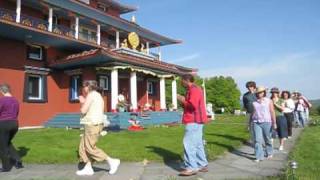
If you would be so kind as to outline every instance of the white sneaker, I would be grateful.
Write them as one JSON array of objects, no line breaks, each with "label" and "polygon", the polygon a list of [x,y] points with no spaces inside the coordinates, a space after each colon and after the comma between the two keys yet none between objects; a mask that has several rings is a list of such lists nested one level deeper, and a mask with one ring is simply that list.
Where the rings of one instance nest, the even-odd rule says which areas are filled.
[{"label": "white sneaker", "polygon": [[284,149],[285,148],[281,145],[279,148],[280,151],[283,151]]},{"label": "white sneaker", "polygon": [[85,167],[81,170],[78,170],[76,173],[77,175],[82,176],[92,176],[94,173],[93,169],[91,165],[92,164],[87,163]]},{"label": "white sneaker", "polygon": [[109,174],[112,175],[116,173],[120,164],[120,160],[119,159],[115,159],[109,158],[108,163],[110,167]]}]

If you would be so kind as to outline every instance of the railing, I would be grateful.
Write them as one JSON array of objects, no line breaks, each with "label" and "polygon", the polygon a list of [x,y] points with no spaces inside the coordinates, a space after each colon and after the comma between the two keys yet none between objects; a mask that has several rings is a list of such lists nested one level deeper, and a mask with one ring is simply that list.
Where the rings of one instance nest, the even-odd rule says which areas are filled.
[{"label": "railing", "polygon": [[[20,24],[24,25],[25,26],[45,31],[49,31],[49,25],[48,21],[34,17],[20,14]],[[65,26],[61,25],[53,24],[52,27],[52,33],[64,36],[71,37],[76,39],[75,34],[75,30]],[[0,8],[0,19],[12,22],[16,22],[16,12],[11,10],[3,9],[5,8]],[[97,44],[97,37],[95,34],[91,34],[82,32],[79,32],[78,37],[78,39],[84,41],[89,42],[95,44]],[[112,49],[116,49],[116,41],[105,38],[101,38],[100,45],[104,47]],[[150,57],[148,58],[155,57],[151,59],[159,59],[159,55],[154,53],[146,54],[144,52],[136,51],[133,53],[136,54],[140,56],[146,57]],[[124,52],[129,53],[131,52],[129,48],[128,50],[124,50]],[[124,48],[120,48],[120,50],[122,49]]]},{"label": "railing", "polygon": [[101,46],[108,48],[113,49],[117,48],[116,47],[116,42],[106,38],[101,38],[101,44],[100,42]]},{"label": "railing", "polygon": [[53,23],[52,32],[57,34],[66,36],[70,37],[75,38],[75,31],[72,29],[65,26],[54,24]]},{"label": "railing", "polygon": [[16,20],[16,13],[13,11],[1,8],[0,9],[0,19],[2,19],[8,21],[15,22]]},{"label": "railing", "polygon": [[39,29],[45,31],[49,30],[48,29],[48,22],[44,20],[40,19],[25,15],[21,15],[20,23],[26,26],[27,26]]},{"label": "railing", "polygon": [[96,35],[92,35],[87,33],[79,32],[79,39],[85,41],[93,43],[97,43],[97,39]]}]

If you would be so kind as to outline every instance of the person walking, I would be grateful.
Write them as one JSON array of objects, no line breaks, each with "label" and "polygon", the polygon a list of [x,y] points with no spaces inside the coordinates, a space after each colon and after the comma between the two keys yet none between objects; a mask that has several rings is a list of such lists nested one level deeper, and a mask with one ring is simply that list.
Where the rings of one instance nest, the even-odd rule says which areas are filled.
[{"label": "person walking", "polygon": [[308,122],[309,120],[309,110],[312,106],[312,104],[303,96],[302,95],[302,94],[298,92],[297,95],[298,102],[297,102],[296,106],[298,114],[299,121],[302,125],[303,128]]},{"label": "person walking", "polygon": [[0,98],[0,157],[2,161],[2,172],[6,172],[10,171],[13,165],[18,169],[23,167],[21,159],[18,153],[12,143],[12,140],[18,131],[18,121],[19,107],[19,103],[16,98],[12,96],[10,86],[6,84],[0,84],[0,91],[3,97]]},{"label": "person walking", "polygon": [[284,101],[284,108],[283,112],[287,122],[288,134],[288,135],[289,140],[292,136],[292,130],[294,119],[294,114],[295,104],[293,100],[291,99],[291,95],[289,91],[285,90],[286,91],[282,91],[281,96],[281,97]]},{"label": "person walking", "polygon": [[[253,127],[254,131],[255,143],[254,149],[255,147],[255,155],[256,159],[255,162],[259,162],[265,159],[265,155],[266,153],[268,159],[273,157],[273,148],[271,140],[271,134],[272,128],[276,129],[276,120],[273,103],[270,99],[266,97],[266,88],[262,87],[258,87],[256,91],[256,95],[257,99],[253,104],[254,110],[252,114]],[[265,145],[265,151],[263,148],[263,142]]]},{"label": "person walking", "polygon": [[251,117],[252,114],[254,109],[253,104],[254,101],[256,101],[256,97],[255,93],[256,87],[256,83],[254,81],[250,81],[246,83],[246,88],[249,90],[243,96],[243,103],[244,107],[246,110],[248,117],[248,129],[250,133],[250,140],[253,147],[254,145],[254,140],[253,123]]},{"label": "person walking", "polygon": [[281,151],[284,150],[284,143],[286,138],[288,138],[288,134],[287,121],[285,117],[283,112],[285,109],[284,100],[279,97],[280,92],[278,88],[276,87],[275,87],[271,89],[271,94],[272,94],[271,98],[273,102],[276,116],[276,120],[278,137],[280,142],[279,150]]},{"label": "person walking", "polygon": [[182,76],[182,86],[187,90],[185,96],[177,95],[177,98],[182,105],[184,109],[182,120],[183,124],[185,124],[185,132],[183,140],[184,152],[184,163],[185,169],[179,173],[180,176],[189,176],[194,175],[198,172],[208,172],[208,163],[205,152],[204,148],[203,139],[203,128],[204,124],[208,122],[205,105],[203,91],[201,88],[194,84],[194,78],[191,74],[187,74]]},{"label": "person walking", "polygon": [[114,159],[110,157],[102,150],[97,147],[96,144],[98,141],[100,134],[104,127],[103,123],[104,115],[104,102],[101,94],[97,92],[98,87],[97,86],[97,82],[93,80],[83,82],[83,93],[87,96],[80,96],[79,99],[81,105],[81,109],[80,109],[82,116],[80,120],[80,124],[84,125],[84,133],[80,141],[79,150],[80,162],[86,163],[83,169],[76,172],[77,175],[93,175],[94,173],[92,166],[92,160],[99,162],[103,161],[107,161],[110,167],[109,174],[115,174],[120,164],[120,159]]}]

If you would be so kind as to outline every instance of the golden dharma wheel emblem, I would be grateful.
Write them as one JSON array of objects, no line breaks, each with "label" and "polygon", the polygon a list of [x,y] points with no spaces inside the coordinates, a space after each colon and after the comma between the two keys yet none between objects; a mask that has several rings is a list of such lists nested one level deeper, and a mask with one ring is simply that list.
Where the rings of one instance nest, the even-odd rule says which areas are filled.
[{"label": "golden dharma wheel emblem", "polygon": [[139,37],[137,34],[138,33],[132,32],[130,34],[129,32],[128,39],[130,44],[132,48],[132,49],[137,50],[135,49],[139,46],[140,42]]}]

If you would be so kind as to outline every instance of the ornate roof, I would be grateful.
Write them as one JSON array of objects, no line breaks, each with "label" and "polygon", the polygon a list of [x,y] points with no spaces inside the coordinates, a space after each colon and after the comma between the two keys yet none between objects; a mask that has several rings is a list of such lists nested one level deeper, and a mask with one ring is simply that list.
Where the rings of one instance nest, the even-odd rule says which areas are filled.
[{"label": "ornate roof", "polygon": [[120,62],[125,63],[136,66],[143,67],[156,70],[170,73],[179,75],[189,73],[193,73],[197,71],[196,69],[189,68],[161,61],[155,60],[151,60],[119,53],[112,51],[108,49],[95,49],[88,51],[84,51],[80,53],[70,55],[64,58],[57,60],[49,65],[50,67],[60,69],[65,69],[72,68],[85,65],[102,65],[105,63],[114,61],[115,62]]}]

